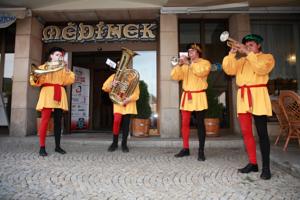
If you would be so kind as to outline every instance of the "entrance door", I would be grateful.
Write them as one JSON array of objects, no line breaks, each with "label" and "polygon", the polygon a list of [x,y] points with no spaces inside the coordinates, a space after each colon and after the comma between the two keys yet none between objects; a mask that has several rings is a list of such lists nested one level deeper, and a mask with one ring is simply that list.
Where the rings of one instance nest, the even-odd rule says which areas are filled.
[{"label": "entrance door", "polygon": [[76,66],[90,69],[90,104],[90,121],[88,129],[89,132],[111,131],[113,123],[113,105],[109,97],[108,93],[102,91],[102,86],[106,79],[115,72],[115,71],[105,64],[107,58],[108,58],[116,62],[121,56],[121,52],[87,52],[73,53],[73,66]]}]

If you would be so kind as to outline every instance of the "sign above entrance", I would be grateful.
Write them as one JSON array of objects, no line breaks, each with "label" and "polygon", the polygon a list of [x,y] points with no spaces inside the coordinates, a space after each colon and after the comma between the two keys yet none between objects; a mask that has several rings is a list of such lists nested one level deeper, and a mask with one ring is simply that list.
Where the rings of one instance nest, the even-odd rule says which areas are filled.
[{"label": "sign above entrance", "polygon": [[16,21],[16,17],[15,16],[3,15],[0,14],[0,28],[5,28],[9,26],[15,22]]},{"label": "sign above entrance", "polygon": [[90,25],[81,23],[77,24],[70,21],[67,26],[61,27],[54,25],[46,26],[43,30],[43,39],[42,39],[45,43],[56,42],[84,42],[107,41],[152,41],[156,40],[157,27],[157,23],[147,23],[125,24],[106,24],[101,21],[95,25]]}]

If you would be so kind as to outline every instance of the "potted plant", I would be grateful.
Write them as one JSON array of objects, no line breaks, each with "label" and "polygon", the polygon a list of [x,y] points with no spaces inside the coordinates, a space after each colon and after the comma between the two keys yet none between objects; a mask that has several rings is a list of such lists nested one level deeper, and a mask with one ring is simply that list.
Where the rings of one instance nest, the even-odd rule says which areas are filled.
[{"label": "potted plant", "polygon": [[134,116],[133,120],[132,121],[132,132],[133,136],[140,137],[150,136],[149,135],[150,121],[151,111],[152,113],[149,101],[150,96],[148,91],[148,87],[146,83],[144,81],[140,81],[139,84],[140,94],[139,98],[137,102],[137,110],[138,114]]},{"label": "potted plant", "polygon": [[219,136],[220,118],[222,117],[223,105],[220,103],[219,103],[216,92],[213,87],[212,85],[212,81],[208,80],[208,87],[206,91],[208,104],[208,109],[206,113],[205,121],[206,135],[209,136]]}]

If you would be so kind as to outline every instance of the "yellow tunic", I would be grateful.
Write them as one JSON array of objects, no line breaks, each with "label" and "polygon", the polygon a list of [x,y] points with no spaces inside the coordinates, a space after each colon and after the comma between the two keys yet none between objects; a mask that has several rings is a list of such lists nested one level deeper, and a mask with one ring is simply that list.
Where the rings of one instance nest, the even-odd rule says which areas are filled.
[{"label": "yellow tunic", "polygon": [[[66,92],[64,87],[61,87],[61,100],[62,101],[58,102],[53,99],[54,93],[54,87],[52,86],[48,86],[46,87],[42,87],[40,93],[38,102],[36,108],[36,110],[41,110],[44,108],[59,108],[65,111],[69,110],[68,109],[68,104]],[[68,72],[64,69],[62,70],[42,75],[39,78],[36,82],[33,79],[32,75],[31,74],[30,80],[30,84],[33,86],[39,87],[46,83],[63,85],[64,86],[74,83],[75,79],[75,75],[73,72],[69,71]],[[42,65],[38,67],[41,69],[44,69],[45,65]]]},{"label": "yellow tunic", "polygon": [[[137,114],[136,102],[139,98],[140,90],[139,91],[139,86],[138,84],[134,91],[132,95],[129,97],[130,101],[126,106],[121,105],[113,103],[113,112],[115,113],[119,113],[123,115],[128,114]],[[110,92],[111,90],[111,84],[114,78],[115,74],[112,74],[104,83],[102,89],[102,90],[106,92]]]},{"label": "yellow tunic", "polygon": [[[238,86],[249,85],[267,84],[269,78],[269,74],[274,67],[275,61],[271,54],[258,53],[256,54],[252,52],[245,57],[238,59],[235,58],[236,54],[229,53],[229,55],[224,58],[222,66],[225,73],[229,75],[236,75],[236,83]],[[245,89],[244,99],[242,99],[241,94],[241,89],[238,89],[237,96],[237,113],[244,113],[249,112],[255,115],[265,115],[272,116],[272,111],[270,99],[267,87],[254,87],[250,89],[252,96],[252,110],[249,106],[247,92]]]},{"label": "yellow tunic", "polygon": [[210,72],[211,65],[209,61],[201,58],[189,65],[175,66],[171,72],[171,76],[173,80],[183,81],[182,84],[183,91],[191,91],[192,100],[188,100],[187,94],[185,98],[184,105],[182,105],[184,98],[185,92],[183,93],[181,97],[180,110],[193,111],[199,111],[204,110],[208,108],[206,92],[198,92],[196,91],[206,90],[208,86],[207,81],[207,77]]}]

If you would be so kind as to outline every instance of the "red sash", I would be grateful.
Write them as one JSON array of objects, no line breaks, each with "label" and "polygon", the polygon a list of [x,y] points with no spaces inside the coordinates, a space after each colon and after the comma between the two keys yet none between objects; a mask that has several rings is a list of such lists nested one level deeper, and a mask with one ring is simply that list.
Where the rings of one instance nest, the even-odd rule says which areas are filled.
[{"label": "red sash", "polygon": [[54,88],[54,94],[53,99],[56,101],[60,102],[61,100],[61,95],[62,97],[61,93],[61,89],[62,85],[56,84],[47,83],[43,84],[43,87],[53,86]]},{"label": "red sash", "polygon": [[186,94],[188,96],[188,100],[191,100],[192,98],[192,93],[198,93],[205,92],[205,88],[204,90],[194,91],[183,91],[184,94],[182,102],[182,108],[184,106],[186,98]]},{"label": "red sash", "polygon": [[244,99],[244,95],[245,89],[247,89],[247,93],[248,99],[249,107],[252,108],[252,96],[250,88],[265,87],[267,87],[267,84],[257,84],[255,85],[247,85],[239,86],[239,89],[241,89],[241,98]]}]

